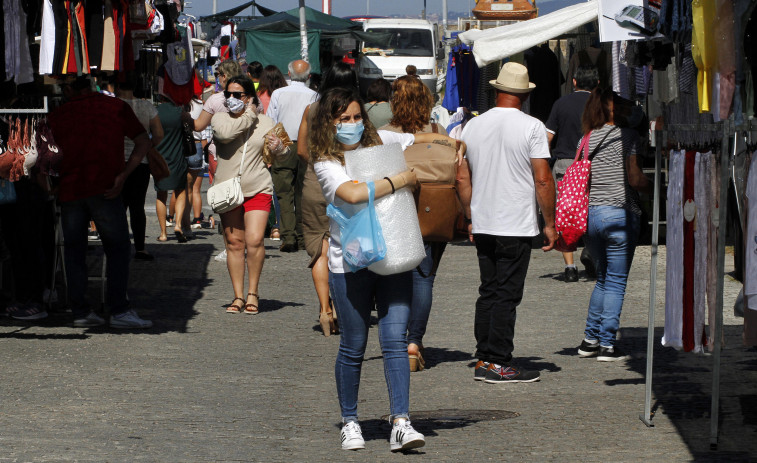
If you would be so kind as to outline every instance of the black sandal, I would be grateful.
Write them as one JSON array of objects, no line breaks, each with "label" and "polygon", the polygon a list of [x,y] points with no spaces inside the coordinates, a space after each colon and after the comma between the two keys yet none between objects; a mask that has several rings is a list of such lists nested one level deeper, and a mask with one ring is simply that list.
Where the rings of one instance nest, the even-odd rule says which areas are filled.
[{"label": "black sandal", "polygon": [[226,311],[228,313],[240,313],[240,312],[243,308],[244,307],[240,306],[234,304],[236,300],[240,300],[244,303],[246,302],[244,299],[236,297],[232,302],[232,303],[227,306]]},{"label": "black sandal", "polygon": [[[246,314],[255,315],[259,313],[258,306],[259,305],[247,303],[245,304],[244,313]],[[258,294],[250,292],[246,295],[249,296],[253,296],[257,298],[259,304],[259,298]]]}]

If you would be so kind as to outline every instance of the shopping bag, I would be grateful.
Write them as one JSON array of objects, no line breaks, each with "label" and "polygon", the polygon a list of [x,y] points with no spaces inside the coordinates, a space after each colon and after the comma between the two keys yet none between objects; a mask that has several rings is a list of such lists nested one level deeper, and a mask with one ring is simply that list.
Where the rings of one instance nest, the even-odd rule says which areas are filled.
[{"label": "shopping bag", "polygon": [[386,255],[386,245],[378,219],[374,204],[375,187],[373,182],[368,182],[369,197],[367,206],[349,217],[339,208],[330,203],[327,207],[327,215],[337,223],[340,229],[341,242],[343,257],[350,271],[355,272],[383,259]]}]

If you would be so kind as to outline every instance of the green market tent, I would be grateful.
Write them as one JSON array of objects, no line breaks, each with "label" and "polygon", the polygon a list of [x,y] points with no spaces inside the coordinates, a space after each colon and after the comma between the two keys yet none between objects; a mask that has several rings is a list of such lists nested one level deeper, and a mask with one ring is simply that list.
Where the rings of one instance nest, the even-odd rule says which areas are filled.
[{"label": "green market tent", "polygon": [[[290,10],[262,18],[243,22],[237,27],[249,62],[256,60],[265,65],[273,64],[286,74],[289,62],[300,58],[300,40],[299,9],[295,8]],[[358,40],[368,39],[373,40],[389,40],[389,34],[363,33],[361,24],[326,14],[305,6],[305,12],[308,36],[309,60],[313,73],[320,73],[320,45],[325,42],[344,37],[352,37]]]}]

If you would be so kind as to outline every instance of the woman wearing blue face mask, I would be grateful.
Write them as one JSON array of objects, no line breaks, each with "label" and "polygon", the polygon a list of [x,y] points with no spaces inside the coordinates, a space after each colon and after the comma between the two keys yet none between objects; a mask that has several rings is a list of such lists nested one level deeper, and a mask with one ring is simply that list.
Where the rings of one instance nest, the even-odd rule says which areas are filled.
[{"label": "woman wearing blue face mask", "polygon": [[[273,120],[257,113],[258,100],[251,79],[239,75],[228,80],[225,93],[227,113],[217,112],[212,118],[218,164],[215,175],[215,182],[220,183],[233,178],[241,174],[241,186],[245,200],[243,205],[220,215],[224,232],[227,256],[227,264],[234,292],[234,300],[225,310],[229,313],[258,314],[258,285],[265,257],[263,241],[272,199],[273,188],[271,179],[262,155],[265,142],[274,155],[281,155],[287,152],[279,139],[268,133],[274,126]],[[248,272],[248,293],[244,293],[245,259]]]},{"label": "woman wearing blue face mask", "polygon": [[[357,405],[360,376],[367,340],[371,311],[375,306],[378,316],[379,336],[390,403],[390,419],[392,426],[390,437],[390,450],[397,451],[420,447],[425,444],[424,436],[413,429],[409,420],[409,364],[407,352],[406,330],[409,318],[413,284],[411,272],[382,276],[365,269],[353,273],[347,271],[343,259],[338,225],[332,220],[330,226],[330,239],[328,253],[329,280],[340,325],[341,338],[335,369],[336,382],[343,423],[341,434],[342,449],[355,450],[365,448],[357,416]],[[335,88],[325,93],[319,103],[309,131],[308,145],[315,172],[327,201],[338,206],[367,202],[369,193],[365,183],[354,182],[347,174],[344,163],[344,151],[387,143],[399,143],[405,148],[414,143],[437,143],[455,147],[457,141],[445,135],[429,133],[411,134],[377,131],[368,119],[363,104],[355,89]],[[375,182],[375,199],[387,196],[404,187],[415,188],[416,176],[411,170]],[[462,143],[458,153],[460,161],[466,148]]]}]

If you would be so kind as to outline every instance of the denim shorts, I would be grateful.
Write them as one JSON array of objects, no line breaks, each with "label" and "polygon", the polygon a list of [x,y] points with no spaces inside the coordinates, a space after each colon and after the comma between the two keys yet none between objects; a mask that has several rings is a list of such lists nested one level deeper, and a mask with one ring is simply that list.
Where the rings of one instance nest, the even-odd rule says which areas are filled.
[{"label": "denim shorts", "polygon": [[203,149],[201,143],[195,143],[196,148],[196,152],[192,155],[187,157],[186,160],[188,164],[188,168],[191,170],[201,170],[203,167]]}]

